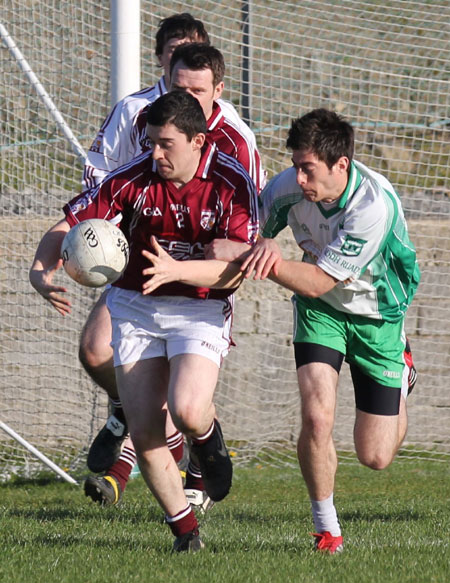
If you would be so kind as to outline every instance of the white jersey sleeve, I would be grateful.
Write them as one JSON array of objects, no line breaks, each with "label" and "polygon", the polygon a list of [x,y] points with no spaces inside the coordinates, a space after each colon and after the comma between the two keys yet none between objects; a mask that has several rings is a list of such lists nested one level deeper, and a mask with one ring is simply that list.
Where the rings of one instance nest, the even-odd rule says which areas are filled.
[{"label": "white jersey sleeve", "polygon": [[162,77],[155,86],[143,90],[127,96],[117,103],[104,121],[88,152],[83,174],[82,183],[83,190],[94,187],[100,183],[104,178],[110,172],[127,163],[142,153],[138,129],[136,125],[137,118],[142,109],[154,101],[167,91]]},{"label": "white jersey sleeve", "polygon": [[295,168],[290,167],[273,177],[262,192],[259,199],[260,205],[260,232],[263,237],[268,238],[275,238],[286,226],[290,226],[295,236],[299,228],[296,220],[293,216],[293,207],[303,199],[303,192],[300,186],[297,184]]}]

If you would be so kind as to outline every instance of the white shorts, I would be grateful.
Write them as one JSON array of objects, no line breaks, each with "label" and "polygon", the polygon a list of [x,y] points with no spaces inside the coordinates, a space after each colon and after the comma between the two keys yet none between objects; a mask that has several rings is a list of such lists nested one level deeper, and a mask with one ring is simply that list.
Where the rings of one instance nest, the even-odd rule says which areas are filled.
[{"label": "white shorts", "polygon": [[198,354],[211,360],[220,367],[222,360],[228,353],[231,342],[231,327],[233,308],[233,296],[223,300],[212,300],[193,299],[182,296],[156,296],[144,295],[139,292],[113,287],[108,291],[106,303],[111,316],[112,326],[112,345],[114,353],[114,365],[117,366],[156,357],[165,357],[169,359],[179,354]]}]

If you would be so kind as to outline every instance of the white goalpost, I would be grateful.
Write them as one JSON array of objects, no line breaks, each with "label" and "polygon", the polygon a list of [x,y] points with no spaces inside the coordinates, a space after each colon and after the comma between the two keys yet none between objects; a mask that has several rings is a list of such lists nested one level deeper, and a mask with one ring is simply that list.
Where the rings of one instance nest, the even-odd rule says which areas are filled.
[{"label": "white goalpost", "polygon": [[[425,455],[432,460],[450,460],[450,358],[449,305],[450,277],[450,117],[450,8],[446,2],[403,0],[391,5],[381,1],[319,0],[299,2],[276,0],[172,0],[138,0],[101,3],[91,0],[32,1],[12,0],[3,7],[0,26],[1,107],[0,158],[0,398],[3,430],[0,434],[0,479],[40,472],[46,464],[3,427],[3,423],[67,474],[84,472],[87,448],[107,417],[108,398],[87,376],[78,361],[79,333],[99,292],[77,286],[62,272],[57,280],[69,288],[74,314],[63,319],[39,298],[28,283],[28,271],[35,249],[44,232],[62,216],[61,207],[81,189],[82,160],[113,102],[141,87],[155,84],[161,73],[154,54],[154,40],[159,20],[177,12],[189,12],[204,22],[213,43],[224,53],[227,70],[224,95],[251,124],[269,178],[291,163],[284,144],[291,119],[317,107],[328,107],[344,115],[355,125],[357,158],[388,177],[400,195],[421,268],[422,281],[405,323],[420,377],[409,401],[409,430],[400,455],[405,458]],[[299,403],[291,337],[291,294],[270,283],[245,282],[237,294],[233,336],[235,344],[221,371],[216,400],[225,433],[238,464],[253,460],[278,465],[294,463],[295,443],[299,427]],[[339,389],[335,441],[340,452],[352,452],[354,402],[348,370],[344,367]],[[299,257],[288,231],[280,235],[285,257]]]},{"label": "white goalpost", "polygon": [[0,421],[0,428],[11,437],[19,443],[32,454],[41,461],[48,467],[66,481],[74,485],[78,485],[78,482],[74,479],[57,465],[52,462],[48,457],[43,454],[36,448],[22,437],[10,427],[6,424]]},{"label": "white goalpost", "polygon": [[141,9],[140,0],[111,0],[111,106],[115,105],[120,99],[140,89],[140,15]]}]

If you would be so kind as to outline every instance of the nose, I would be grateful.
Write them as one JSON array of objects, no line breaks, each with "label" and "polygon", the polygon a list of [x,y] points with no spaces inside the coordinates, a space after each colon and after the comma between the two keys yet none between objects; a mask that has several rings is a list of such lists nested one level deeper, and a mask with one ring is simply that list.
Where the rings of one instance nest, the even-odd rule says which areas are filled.
[{"label": "nose", "polygon": [[305,185],[307,181],[307,177],[305,173],[300,169],[297,169],[296,172],[296,179],[297,183],[299,186],[303,186]]},{"label": "nose", "polygon": [[156,144],[153,145],[152,156],[154,160],[159,160],[163,158],[164,157],[163,152],[160,146]]}]

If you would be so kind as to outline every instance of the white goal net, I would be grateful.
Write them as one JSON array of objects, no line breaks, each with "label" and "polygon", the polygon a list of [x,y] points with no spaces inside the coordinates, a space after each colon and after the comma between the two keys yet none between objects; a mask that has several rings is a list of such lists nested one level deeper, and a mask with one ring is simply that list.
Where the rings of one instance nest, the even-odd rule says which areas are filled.
[{"label": "white goal net", "polygon": [[[154,36],[160,19],[177,12],[190,12],[205,23],[213,43],[224,53],[227,69],[225,98],[232,101],[254,130],[269,178],[290,164],[290,157],[284,147],[290,120],[316,107],[329,107],[346,116],[357,129],[357,158],[374,169],[386,174],[401,195],[413,242],[417,247],[423,279],[407,318],[407,329],[419,374],[418,384],[409,401],[410,427],[401,455],[414,457],[426,452],[436,459],[448,459],[450,452],[450,302],[450,189],[449,184],[450,138],[450,8],[448,2],[400,0],[396,2],[233,0],[167,2],[141,0],[142,85],[153,85],[160,75],[154,55]],[[0,54],[1,84],[0,182],[1,186],[0,291],[0,419],[65,469],[83,468],[88,446],[107,416],[107,398],[89,379],[78,362],[78,333],[99,293],[73,285],[63,273],[58,280],[68,287],[74,304],[72,316],[63,319],[32,290],[27,275],[36,246],[46,229],[60,217],[63,204],[80,190],[82,167],[74,143],[87,150],[110,106],[110,24],[109,3],[89,0],[12,0],[2,5]],[[299,423],[299,406],[292,346],[290,294],[271,284],[246,282],[238,293],[234,332],[236,345],[223,367],[216,398],[226,437],[236,453],[236,463],[253,459],[275,463],[293,462]],[[0,479],[16,473],[31,474],[43,466],[7,434],[0,432]],[[339,450],[351,452],[354,402],[348,371],[344,368],[340,383],[335,438]],[[24,58],[75,138],[71,145],[24,68]],[[280,235],[287,256],[298,256],[289,232]],[[12,42],[23,58],[14,56]]]}]

